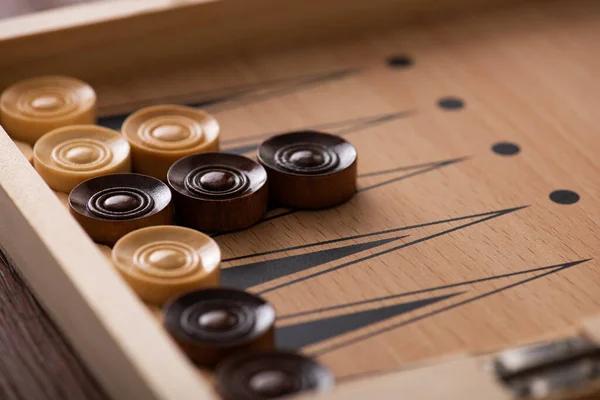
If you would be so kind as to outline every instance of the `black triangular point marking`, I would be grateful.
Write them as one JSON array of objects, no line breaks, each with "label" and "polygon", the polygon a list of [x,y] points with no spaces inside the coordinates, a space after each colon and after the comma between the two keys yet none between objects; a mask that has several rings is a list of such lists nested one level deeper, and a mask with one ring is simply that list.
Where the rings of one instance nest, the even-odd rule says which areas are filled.
[{"label": "black triangular point marking", "polygon": [[[422,224],[410,225],[384,230],[357,235],[350,236],[336,239],[314,242],[308,244],[283,248],[274,250],[249,254],[241,256],[226,258],[222,260],[223,262],[234,261],[253,257],[273,254],[322,245],[331,244],[343,241],[359,239],[372,236],[388,234],[436,225],[460,221],[469,219],[482,218],[491,216],[500,215],[520,210],[529,207],[527,206],[521,206],[502,210],[475,214],[423,223]],[[288,211],[275,215],[275,217],[284,214],[288,215]],[[405,235],[400,238],[406,237]]]},{"label": "black triangular point marking", "polygon": [[[323,84],[344,79],[359,73],[360,69],[352,68],[347,68],[338,70],[315,74],[298,76],[249,84],[227,87],[213,90],[191,93],[186,97],[199,99],[188,103],[189,106],[202,107],[214,114],[224,111],[235,109],[239,107],[301,91]],[[109,116],[98,119],[98,124],[113,129],[120,130],[122,124],[128,114]],[[176,100],[165,97],[160,99],[160,104],[170,104]],[[135,109],[139,103],[133,104],[119,104],[119,108],[128,108]]]},{"label": "black triangular point marking", "polygon": [[[415,110],[408,110],[399,112],[369,116],[368,117],[356,118],[321,124],[301,127],[292,129],[296,131],[303,130],[325,130],[330,133],[343,136],[373,128],[381,124],[391,122],[417,114]],[[244,154],[255,151],[262,140],[281,132],[271,133],[253,135],[221,142],[224,144],[230,144],[224,148],[224,151],[236,154]],[[251,140],[253,142],[249,144],[231,146],[232,144]]]},{"label": "black triangular point marking", "polygon": [[364,118],[363,121],[343,127],[339,127],[339,130],[334,130],[334,133],[339,136],[345,136],[352,133],[365,129],[374,127],[381,124],[391,122],[413,116],[417,114],[417,110],[407,110],[398,112],[387,114]]},{"label": "black triangular point marking", "polygon": [[[359,184],[362,178],[378,176],[386,176],[401,173],[400,175],[385,179],[384,181],[369,185],[359,187],[358,192],[364,192],[407,179],[415,177],[425,173],[432,172],[441,168],[455,164],[469,159],[471,157],[461,157],[451,159],[400,167],[378,171],[374,171],[359,175]],[[300,211],[295,209],[289,210],[281,209],[271,210],[278,213],[266,217],[255,225],[294,214]],[[221,236],[233,233],[234,232],[213,234],[213,237]]]},{"label": "black triangular point marking", "polygon": [[393,183],[429,172],[431,172],[450,165],[468,160],[470,157],[460,157],[457,158],[409,166],[400,167],[396,168],[371,172],[359,175],[359,178],[367,178],[379,176],[387,176],[399,173],[400,172],[405,172],[404,174],[383,180],[384,181],[365,186],[360,186],[357,190],[359,193],[374,189]]},{"label": "black triangular point marking", "polygon": [[538,268],[545,271],[532,277],[520,280],[515,282],[457,302],[444,307],[438,308],[398,323],[373,331],[363,334],[341,342],[333,344],[321,349],[310,355],[315,356],[319,356],[373,337],[380,334],[409,325],[414,323],[477,301],[493,295],[545,277],[558,272],[566,270],[580,264],[590,261],[592,259],[586,259],[559,264],[548,267]]},{"label": "black triangular point marking", "polygon": [[[336,132],[338,135],[348,129],[355,129],[366,125],[370,127],[374,124],[382,123],[411,116],[416,114],[416,110],[410,110],[406,111],[396,112],[384,114],[378,114],[364,117],[354,118],[331,122],[306,126],[300,128],[296,128],[293,130],[325,130],[329,132]],[[235,143],[246,142],[252,140],[256,141],[270,136],[277,133],[259,133],[261,134],[250,135],[242,137],[232,138],[222,140],[221,143],[230,145]]]},{"label": "black triangular point marking", "polygon": [[[260,294],[264,294],[276,290],[331,272],[340,269],[346,268],[352,265],[357,264],[382,255],[418,244],[480,223],[485,222],[525,208],[529,206],[521,206],[507,209],[477,214],[453,218],[410,226],[396,228],[391,230],[381,231],[380,233],[385,233],[401,231],[451,222],[466,220],[472,220],[454,227],[446,229],[436,233],[415,239],[388,249],[373,253],[323,270],[288,281],[261,291]],[[239,266],[238,268],[242,268],[245,266]],[[286,259],[285,257],[281,262]]]},{"label": "black triangular point marking", "polygon": [[217,113],[237,108],[241,106],[255,103],[293,93],[323,84],[344,79],[359,73],[359,70],[354,68],[348,68],[324,73],[285,79],[258,84],[245,90],[234,92],[226,96],[221,96],[221,101],[202,106],[213,113]]},{"label": "black triangular point marking", "polygon": [[276,343],[279,348],[297,349],[317,343],[388,319],[402,315],[461,294],[462,293],[454,293],[388,306],[342,315],[319,319],[276,328]]},{"label": "black triangular point marking", "polygon": [[[393,238],[373,241],[304,254],[279,258],[272,260],[250,263],[223,269],[222,278],[224,284],[244,289],[318,266],[358,252],[380,246],[408,236],[401,236]],[[340,265],[283,283],[260,292],[265,293],[338,269],[347,267],[407,247],[483,222],[526,208],[526,206],[512,208],[451,218],[413,225],[406,226],[342,238],[273,250],[225,259],[223,261],[233,261],[245,259],[256,256],[264,256],[344,241],[360,239],[377,235],[382,235],[442,224],[471,220],[460,225],[384,250],[349,261]]]},{"label": "black triangular point marking", "polygon": [[417,295],[443,290],[454,289],[459,287],[473,285],[485,282],[497,280],[505,278],[516,277],[521,275],[552,270],[565,266],[565,264],[556,265],[534,268],[520,271],[501,274],[449,284],[436,286],[377,298],[378,299],[365,300],[347,303],[315,309],[308,310],[290,314],[278,315],[277,319],[280,321],[303,316],[346,308],[360,306],[371,303],[375,301],[388,301],[410,296]]},{"label": "black triangular point marking", "polygon": [[357,178],[364,178],[376,176],[386,175],[395,173],[420,169],[425,169],[433,167],[438,167],[445,166],[464,161],[469,159],[470,157],[464,156],[466,157],[461,157],[444,160],[423,163],[397,167],[395,168],[380,170],[359,174]]},{"label": "black triangular point marking", "polygon": [[355,244],[303,254],[246,264],[234,267],[225,268],[221,272],[221,281],[224,286],[245,289],[262,283],[267,282],[337,260],[359,252],[382,246],[388,243],[404,238],[404,236],[390,238]]}]

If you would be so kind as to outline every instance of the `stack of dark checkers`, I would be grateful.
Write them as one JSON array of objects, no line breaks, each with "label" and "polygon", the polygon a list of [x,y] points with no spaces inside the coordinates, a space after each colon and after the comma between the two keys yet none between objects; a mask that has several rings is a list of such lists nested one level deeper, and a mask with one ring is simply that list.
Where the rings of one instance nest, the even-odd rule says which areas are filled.
[{"label": "stack of dark checkers", "polygon": [[[21,82],[8,89],[1,100],[9,133],[32,144],[33,164],[44,180],[68,206],[73,217],[104,252],[110,254],[112,265],[143,301],[160,312],[164,327],[191,359],[200,366],[216,370],[216,388],[227,400],[268,399],[304,391],[330,388],[333,383],[332,375],[316,361],[290,351],[275,348],[275,309],[259,296],[235,289],[220,288],[220,248],[209,234],[245,229],[261,221],[270,208],[318,209],[336,206],[350,199],[356,191],[357,155],[355,148],[341,137],[314,131],[291,132],[271,137],[258,147],[257,161],[244,156],[219,152],[219,124],[210,114],[193,108],[177,106],[156,106],[140,110],[130,116],[120,132],[95,126],[95,93],[88,84],[65,77],[48,77]],[[17,98],[27,98],[27,108],[17,102]]]}]

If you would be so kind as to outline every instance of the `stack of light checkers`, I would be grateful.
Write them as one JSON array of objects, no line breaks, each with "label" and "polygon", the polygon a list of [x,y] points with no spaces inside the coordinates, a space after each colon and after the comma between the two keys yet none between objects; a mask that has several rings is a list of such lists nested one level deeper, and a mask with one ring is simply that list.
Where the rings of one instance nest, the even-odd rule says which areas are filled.
[{"label": "stack of light checkers", "polygon": [[351,198],[356,191],[357,155],[354,147],[340,137],[315,131],[292,132],[272,137],[258,147],[257,161],[235,154],[219,153],[219,125],[212,115],[194,108],[171,105],[149,107],[135,112],[126,119],[120,132],[96,126],[94,90],[85,83],[72,78],[51,76],[22,81],[8,88],[0,98],[0,122],[45,181],[68,206],[72,215],[89,235],[111,259],[113,265],[143,301],[160,312],[164,326],[185,352],[199,365],[216,369],[217,389],[227,400],[271,398],[304,390],[327,388],[333,383],[330,373],[315,361],[291,352],[274,349],[275,310],[260,297],[238,290],[219,288],[221,255],[217,243],[203,232],[223,232],[246,228],[260,221],[271,207],[281,206],[304,209],[317,209],[335,206]]}]

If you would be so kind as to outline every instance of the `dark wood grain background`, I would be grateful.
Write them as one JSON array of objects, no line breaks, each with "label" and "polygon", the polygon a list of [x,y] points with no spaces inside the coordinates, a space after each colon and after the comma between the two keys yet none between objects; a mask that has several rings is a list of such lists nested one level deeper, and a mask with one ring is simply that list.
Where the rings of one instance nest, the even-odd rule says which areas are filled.
[{"label": "dark wood grain background", "polygon": [[71,400],[79,399],[107,399],[101,390],[37,302],[27,287],[4,257],[0,255],[0,400],[43,399]]},{"label": "dark wood grain background", "polygon": [[[14,269],[10,266],[5,257],[0,254],[0,400],[35,400],[39,399],[58,400],[85,400],[108,399],[58,331]],[[7,17],[78,2],[86,0],[0,0],[0,18]]]}]

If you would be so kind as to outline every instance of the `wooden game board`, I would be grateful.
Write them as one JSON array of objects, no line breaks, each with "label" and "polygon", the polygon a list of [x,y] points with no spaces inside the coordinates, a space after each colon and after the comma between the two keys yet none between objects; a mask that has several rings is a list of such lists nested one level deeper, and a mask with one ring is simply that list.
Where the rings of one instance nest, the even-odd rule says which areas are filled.
[{"label": "wooden game board", "polygon": [[[594,78],[600,62],[596,49],[600,30],[600,5],[593,1],[534,2],[401,27],[408,16],[470,9],[469,1],[458,2],[433,12],[421,3],[373,1],[368,9],[362,2],[301,2],[283,6],[268,0],[210,2],[186,1],[103,2],[0,22],[1,75],[0,88],[26,76],[59,73],[84,78],[98,91],[102,115],[99,124],[118,129],[126,114],[148,104],[179,103],[200,106],[220,119],[223,150],[252,156],[259,142],[274,133],[311,127],[342,135],[356,146],[359,156],[359,192],[350,202],[335,208],[316,212],[276,209],[252,229],[215,236],[224,254],[223,284],[258,292],[275,306],[278,314],[277,344],[319,358],[337,377],[338,388],[323,399],[410,398],[510,399],[510,392],[486,366],[494,352],[519,345],[582,334],[594,341],[600,334],[594,317],[600,309],[596,294],[600,280],[596,261],[599,244],[598,182],[600,141],[599,85]],[[0,203],[5,211],[0,226],[1,246],[94,374],[114,398],[174,399],[215,398],[206,375],[198,374],[94,246],[6,136],[0,136]]]}]

